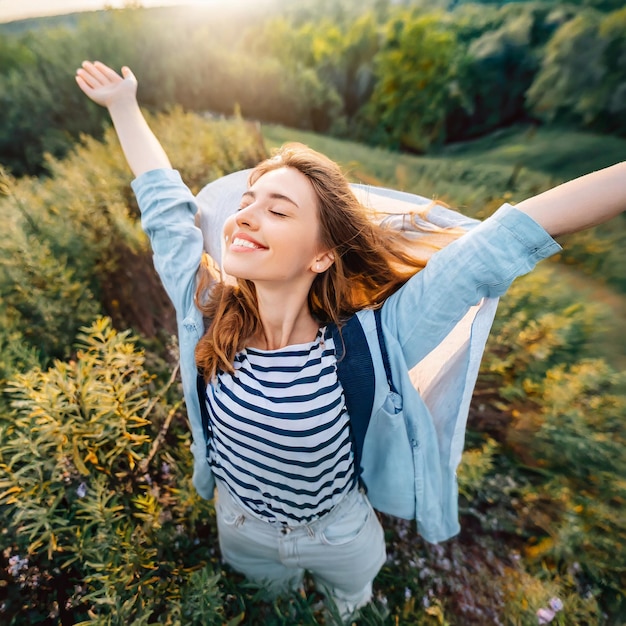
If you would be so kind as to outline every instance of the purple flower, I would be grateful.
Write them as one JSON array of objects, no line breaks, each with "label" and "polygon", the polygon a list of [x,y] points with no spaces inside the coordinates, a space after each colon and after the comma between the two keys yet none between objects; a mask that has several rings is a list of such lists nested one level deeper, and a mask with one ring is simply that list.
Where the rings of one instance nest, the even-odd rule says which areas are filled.
[{"label": "purple flower", "polygon": [[81,482],[77,489],[76,488],[76,493],[79,498],[83,498],[86,496],[87,492],[87,485],[85,482]]},{"label": "purple flower", "polygon": [[553,610],[546,608],[540,608],[536,613],[538,620],[538,624],[541,625],[551,623],[555,616],[555,612]]},{"label": "purple flower", "polygon": [[555,613],[560,611],[563,610],[564,606],[562,601],[557,597],[554,597],[550,599],[549,604],[550,607]]}]

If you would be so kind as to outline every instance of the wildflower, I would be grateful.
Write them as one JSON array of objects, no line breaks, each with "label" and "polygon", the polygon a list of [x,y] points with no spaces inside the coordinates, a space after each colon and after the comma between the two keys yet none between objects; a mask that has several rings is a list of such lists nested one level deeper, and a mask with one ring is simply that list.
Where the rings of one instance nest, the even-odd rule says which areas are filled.
[{"label": "wildflower", "polygon": [[87,492],[87,485],[85,482],[81,482],[77,489],[76,488],[76,493],[79,498],[83,498],[86,496]]},{"label": "wildflower", "polygon": [[404,592],[405,600],[407,601],[412,597],[412,593],[410,588],[406,587]]},{"label": "wildflower", "polygon": [[9,558],[9,565],[8,572],[13,578],[17,578],[20,572],[28,568],[28,558],[22,558],[18,555],[14,555]]},{"label": "wildflower", "polygon": [[550,608],[556,613],[557,612],[562,611],[564,606],[562,601],[557,597],[554,597],[550,599],[549,604]]},{"label": "wildflower", "polygon": [[550,623],[554,618],[556,614],[553,610],[546,608],[540,608],[536,613],[538,620],[538,624],[542,625]]}]

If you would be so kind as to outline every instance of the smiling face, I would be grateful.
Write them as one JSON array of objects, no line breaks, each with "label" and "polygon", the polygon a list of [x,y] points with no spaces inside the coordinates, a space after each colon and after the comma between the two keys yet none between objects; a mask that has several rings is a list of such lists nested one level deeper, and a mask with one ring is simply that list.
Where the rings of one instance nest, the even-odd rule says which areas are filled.
[{"label": "smiling face", "polygon": [[225,248],[223,267],[226,273],[237,278],[250,280],[256,283],[263,282],[310,285],[318,272],[325,271],[333,259],[322,250],[319,241],[319,221],[316,195],[308,178],[296,169],[289,167],[282,167],[263,174],[244,194],[240,210],[226,221],[224,228]]}]

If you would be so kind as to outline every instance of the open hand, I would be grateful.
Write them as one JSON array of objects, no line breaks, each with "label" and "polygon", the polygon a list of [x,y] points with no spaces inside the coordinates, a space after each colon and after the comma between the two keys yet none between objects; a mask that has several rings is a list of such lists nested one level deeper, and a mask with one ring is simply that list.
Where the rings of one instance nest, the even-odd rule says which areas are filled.
[{"label": "open hand", "polygon": [[76,73],[76,81],[81,90],[92,100],[98,104],[108,108],[114,104],[127,100],[136,101],[137,81],[131,70],[127,66],[123,67],[121,76],[116,72],[106,65],[98,61],[92,62],[84,61]]}]

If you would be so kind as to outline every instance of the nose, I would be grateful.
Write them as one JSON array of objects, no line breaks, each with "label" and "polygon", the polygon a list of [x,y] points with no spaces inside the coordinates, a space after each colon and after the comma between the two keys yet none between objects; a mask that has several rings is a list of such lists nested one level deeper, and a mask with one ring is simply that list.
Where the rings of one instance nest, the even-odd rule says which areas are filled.
[{"label": "nose", "polygon": [[235,215],[235,221],[238,226],[242,226],[244,225],[251,229],[256,229],[258,226],[258,221],[256,216],[256,212],[253,203],[239,210]]}]

